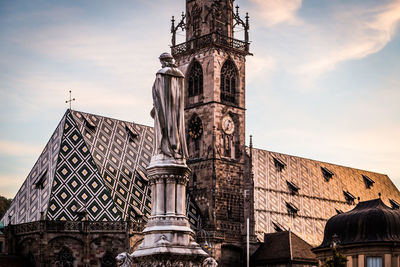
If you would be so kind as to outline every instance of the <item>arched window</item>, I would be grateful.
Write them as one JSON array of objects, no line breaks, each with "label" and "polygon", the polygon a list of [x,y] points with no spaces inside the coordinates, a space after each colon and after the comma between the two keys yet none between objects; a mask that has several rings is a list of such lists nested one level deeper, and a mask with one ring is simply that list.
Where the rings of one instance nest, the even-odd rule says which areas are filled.
[{"label": "arched window", "polygon": [[199,62],[195,61],[190,70],[188,76],[188,93],[189,97],[200,95],[203,93],[203,75],[202,68]]},{"label": "arched window", "polygon": [[68,248],[67,247],[63,247],[58,254],[58,258],[56,264],[57,267],[72,267],[73,265],[74,259],[72,251]]},{"label": "arched window", "polygon": [[233,61],[229,59],[223,64],[221,71],[221,80],[220,84],[221,98],[221,102],[225,102],[233,104],[237,104],[236,97],[237,75],[237,73],[235,65]]}]

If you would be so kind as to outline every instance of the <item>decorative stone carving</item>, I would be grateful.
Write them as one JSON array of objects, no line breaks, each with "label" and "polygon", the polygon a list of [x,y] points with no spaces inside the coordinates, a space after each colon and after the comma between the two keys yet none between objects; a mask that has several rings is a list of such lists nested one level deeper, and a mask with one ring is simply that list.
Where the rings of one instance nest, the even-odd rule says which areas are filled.
[{"label": "decorative stone carving", "polygon": [[126,252],[125,252],[118,254],[116,258],[116,262],[118,267],[132,267],[132,256]]},{"label": "decorative stone carving", "polygon": [[203,262],[202,267],[217,267],[218,265],[217,261],[213,258],[211,257],[206,258]]}]

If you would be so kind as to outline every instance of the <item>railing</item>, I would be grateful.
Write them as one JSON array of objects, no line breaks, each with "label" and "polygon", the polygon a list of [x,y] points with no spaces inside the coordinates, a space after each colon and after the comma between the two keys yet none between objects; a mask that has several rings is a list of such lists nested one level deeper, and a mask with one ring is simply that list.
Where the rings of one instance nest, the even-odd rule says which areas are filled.
[{"label": "railing", "polygon": [[205,35],[189,41],[171,47],[172,56],[188,53],[195,49],[203,48],[211,46],[223,47],[225,48],[232,49],[244,54],[249,54],[249,43],[244,41],[239,40],[217,33],[212,33]]},{"label": "railing", "polygon": [[122,222],[84,221],[35,221],[37,222],[32,222],[15,225],[7,226],[9,232],[11,230],[16,235],[22,235],[34,233],[45,232],[112,232],[141,232],[145,226],[145,222]]}]

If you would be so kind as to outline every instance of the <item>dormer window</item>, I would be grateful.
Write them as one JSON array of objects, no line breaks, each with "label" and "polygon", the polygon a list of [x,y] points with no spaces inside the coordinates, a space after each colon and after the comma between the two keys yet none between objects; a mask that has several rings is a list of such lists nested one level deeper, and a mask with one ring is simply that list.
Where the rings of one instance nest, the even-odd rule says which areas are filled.
[{"label": "dormer window", "polygon": [[394,200],[393,199],[389,199],[389,201],[392,207],[392,209],[399,210],[400,208],[400,204]]},{"label": "dormer window", "polygon": [[329,182],[329,181],[333,176],[335,174],[328,169],[324,167],[321,167],[321,169],[323,176],[325,179],[325,180]]},{"label": "dormer window", "polygon": [[273,227],[276,232],[282,232],[287,230],[280,224],[275,222],[272,222]]},{"label": "dormer window", "polygon": [[133,142],[134,140],[138,135],[138,133],[136,131],[131,125],[127,124],[125,126],[126,131],[128,135],[129,141]]},{"label": "dormer window", "polygon": [[364,175],[362,175],[365,185],[367,189],[371,188],[375,182],[370,178],[368,176]]},{"label": "dormer window", "polygon": [[298,194],[298,192],[300,188],[295,184],[289,181],[287,181],[288,188],[291,194],[294,195]]},{"label": "dormer window", "polygon": [[138,169],[136,170],[140,178],[146,182],[150,181],[149,180],[144,172]]},{"label": "dormer window", "polygon": [[90,119],[89,115],[85,115],[87,114],[83,115],[85,127],[90,128],[88,129],[94,130],[96,128],[96,124]]},{"label": "dormer window", "polygon": [[47,176],[47,169],[46,169],[44,170],[43,170],[34,183],[35,188],[38,189],[42,189],[44,188],[44,184],[46,180]]},{"label": "dormer window", "polygon": [[297,214],[299,210],[295,205],[289,202],[286,202],[286,204],[289,215],[297,215]]},{"label": "dormer window", "polygon": [[351,194],[351,193],[347,191],[343,191],[344,195],[345,198],[347,203],[351,205],[355,204],[354,199],[355,201],[355,196]]},{"label": "dormer window", "polygon": [[338,214],[342,214],[344,212],[340,209],[335,208],[336,213]]},{"label": "dormer window", "polygon": [[286,164],[281,160],[275,157],[273,157],[274,163],[275,166],[278,172],[280,172],[285,168]]}]

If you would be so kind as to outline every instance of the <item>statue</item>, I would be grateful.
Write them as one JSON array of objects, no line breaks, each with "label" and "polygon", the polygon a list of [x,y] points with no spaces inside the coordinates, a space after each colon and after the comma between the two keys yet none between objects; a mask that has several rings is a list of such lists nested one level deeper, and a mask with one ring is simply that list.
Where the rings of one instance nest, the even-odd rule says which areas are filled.
[{"label": "statue", "polygon": [[159,58],[163,68],[157,72],[155,81],[152,89],[152,93],[154,106],[151,115],[154,119],[154,129],[155,137],[152,161],[169,161],[175,163],[184,163],[188,154],[185,137],[184,114],[184,76],[182,72],[176,68],[173,57],[168,53],[163,53]]},{"label": "statue", "polygon": [[217,261],[213,258],[211,257],[209,257],[205,259],[202,264],[202,267],[217,267],[218,265]]},{"label": "statue", "polygon": [[126,252],[124,252],[119,254],[118,254],[116,258],[116,262],[118,267],[132,267],[133,263],[132,265],[133,260],[132,256]]}]

